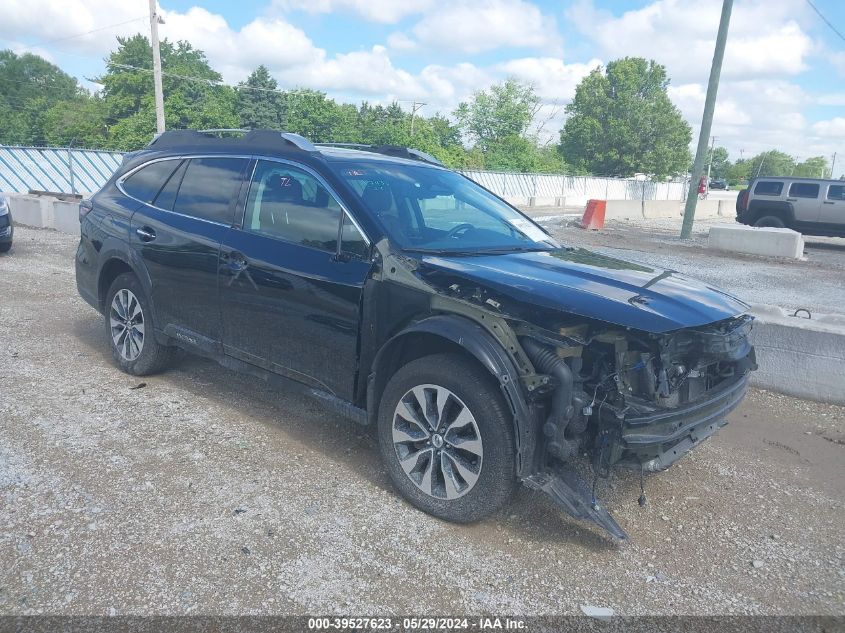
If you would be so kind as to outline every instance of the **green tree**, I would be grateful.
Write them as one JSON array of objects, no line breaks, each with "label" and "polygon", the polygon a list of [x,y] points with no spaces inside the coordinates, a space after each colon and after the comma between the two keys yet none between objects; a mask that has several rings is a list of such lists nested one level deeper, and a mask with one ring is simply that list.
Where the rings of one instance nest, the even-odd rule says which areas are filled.
[{"label": "green tree", "polygon": [[795,160],[789,155],[777,150],[771,150],[757,155],[750,159],[749,178],[760,176],[788,176],[792,174],[795,168]]},{"label": "green tree", "polygon": [[102,98],[98,96],[90,96],[86,94],[71,100],[57,103],[44,114],[43,127],[43,136],[47,144],[51,146],[69,146],[91,148],[105,148],[109,146],[108,139],[108,129],[105,122],[106,115],[105,104]]},{"label": "green tree", "polygon": [[710,172],[711,178],[723,179],[727,178],[731,167],[731,163],[729,159],[729,155],[727,149],[723,147],[715,147],[713,150],[711,160],[711,168]]},{"label": "green tree", "polygon": [[236,90],[237,96],[237,110],[241,126],[248,129],[275,129],[282,130],[285,126],[285,116],[284,101],[278,90],[278,84],[270,75],[268,69],[261,64],[249,76],[245,82],[241,82]]},{"label": "green tree", "polygon": [[644,58],[626,58],[610,62],[605,69],[597,68],[579,83],[573,101],[565,107],[568,117],[561,133],[561,150],[566,160],[576,168],[599,174],[632,175],[639,172],[661,177],[686,171],[691,163],[689,148],[691,129],[667,95],[669,81],[662,65]]},{"label": "green tree", "polygon": [[513,143],[504,139],[525,138],[541,103],[532,86],[523,84],[513,79],[509,79],[502,83],[491,86],[489,91],[477,91],[470,102],[461,102],[453,113],[461,130],[471,142],[485,152],[495,143]]},{"label": "green tree", "polygon": [[[221,85],[221,76],[211,68],[203,52],[195,49],[187,42],[172,43],[164,39],[161,43],[165,118],[168,129],[234,128],[240,124],[236,111],[237,98],[233,88]],[[107,72],[97,81],[102,84],[110,141],[114,148],[132,150],[147,144],[155,133],[155,122],[153,80],[151,72],[152,51],[148,40],[142,34],[127,38],[118,38],[118,49],[107,58]]]},{"label": "green tree", "polygon": [[0,141],[4,144],[43,144],[47,142],[44,135],[45,114],[58,103],[75,100],[87,96],[80,88],[75,79],[41,57],[28,53],[18,55],[9,50],[0,51]]},{"label": "green tree", "polygon": [[792,175],[801,177],[818,178],[824,178],[828,177],[829,167],[827,159],[822,156],[815,156],[807,159],[796,165]]}]

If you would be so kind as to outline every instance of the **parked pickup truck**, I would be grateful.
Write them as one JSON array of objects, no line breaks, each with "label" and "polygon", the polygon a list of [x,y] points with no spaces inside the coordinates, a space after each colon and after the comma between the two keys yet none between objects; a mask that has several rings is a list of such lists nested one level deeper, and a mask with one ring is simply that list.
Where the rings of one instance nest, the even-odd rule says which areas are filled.
[{"label": "parked pickup truck", "polygon": [[755,178],[738,196],[736,206],[738,222],[755,227],[787,227],[807,235],[830,236],[845,236],[845,181],[782,177]]}]

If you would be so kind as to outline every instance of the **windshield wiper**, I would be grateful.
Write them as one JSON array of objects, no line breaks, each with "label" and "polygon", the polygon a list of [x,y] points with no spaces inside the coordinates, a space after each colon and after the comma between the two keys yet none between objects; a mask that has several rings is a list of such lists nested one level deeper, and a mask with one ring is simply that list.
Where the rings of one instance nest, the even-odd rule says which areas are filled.
[{"label": "windshield wiper", "polygon": [[405,251],[416,253],[427,254],[453,256],[476,256],[505,254],[519,252],[545,252],[555,249],[551,247],[530,246],[510,246],[497,248],[468,250],[420,248],[406,248]]}]

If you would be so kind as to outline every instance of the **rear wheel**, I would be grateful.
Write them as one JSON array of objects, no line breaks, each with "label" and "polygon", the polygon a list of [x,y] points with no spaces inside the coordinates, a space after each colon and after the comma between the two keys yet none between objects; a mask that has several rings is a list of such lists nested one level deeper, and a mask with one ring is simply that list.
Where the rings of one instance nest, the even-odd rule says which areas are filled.
[{"label": "rear wheel", "polygon": [[786,226],[782,219],[776,216],[770,216],[764,216],[758,219],[754,224],[755,227],[762,227],[783,228]]},{"label": "rear wheel", "polygon": [[163,370],[171,362],[176,348],[161,345],[155,340],[153,332],[154,328],[152,312],[143,288],[135,275],[130,273],[119,275],[112,283],[106,297],[105,325],[111,346],[113,357],[122,370],[133,375],[149,375]]},{"label": "rear wheel", "polygon": [[515,464],[512,418],[492,377],[468,360],[456,354],[440,354],[415,360],[402,367],[388,383],[381,400],[378,425],[379,442],[383,461],[394,484],[405,498],[421,510],[443,519],[456,522],[471,522],[485,517],[503,505],[512,495],[515,483]]}]

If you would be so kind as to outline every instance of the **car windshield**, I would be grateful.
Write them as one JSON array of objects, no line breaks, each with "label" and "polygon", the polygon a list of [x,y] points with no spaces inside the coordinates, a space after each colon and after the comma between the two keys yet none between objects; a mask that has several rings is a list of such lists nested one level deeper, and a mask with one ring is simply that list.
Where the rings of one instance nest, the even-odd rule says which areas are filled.
[{"label": "car windshield", "polygon": [[349,184],[366,207],[379,219],[392,240],[405,250],[427,253],[474,254],[531,250],[548,250],[560,247],[543,229],[472,181],[454,172],[429,166],[370,162],[340,162],[331,164],[337,175]]}]

